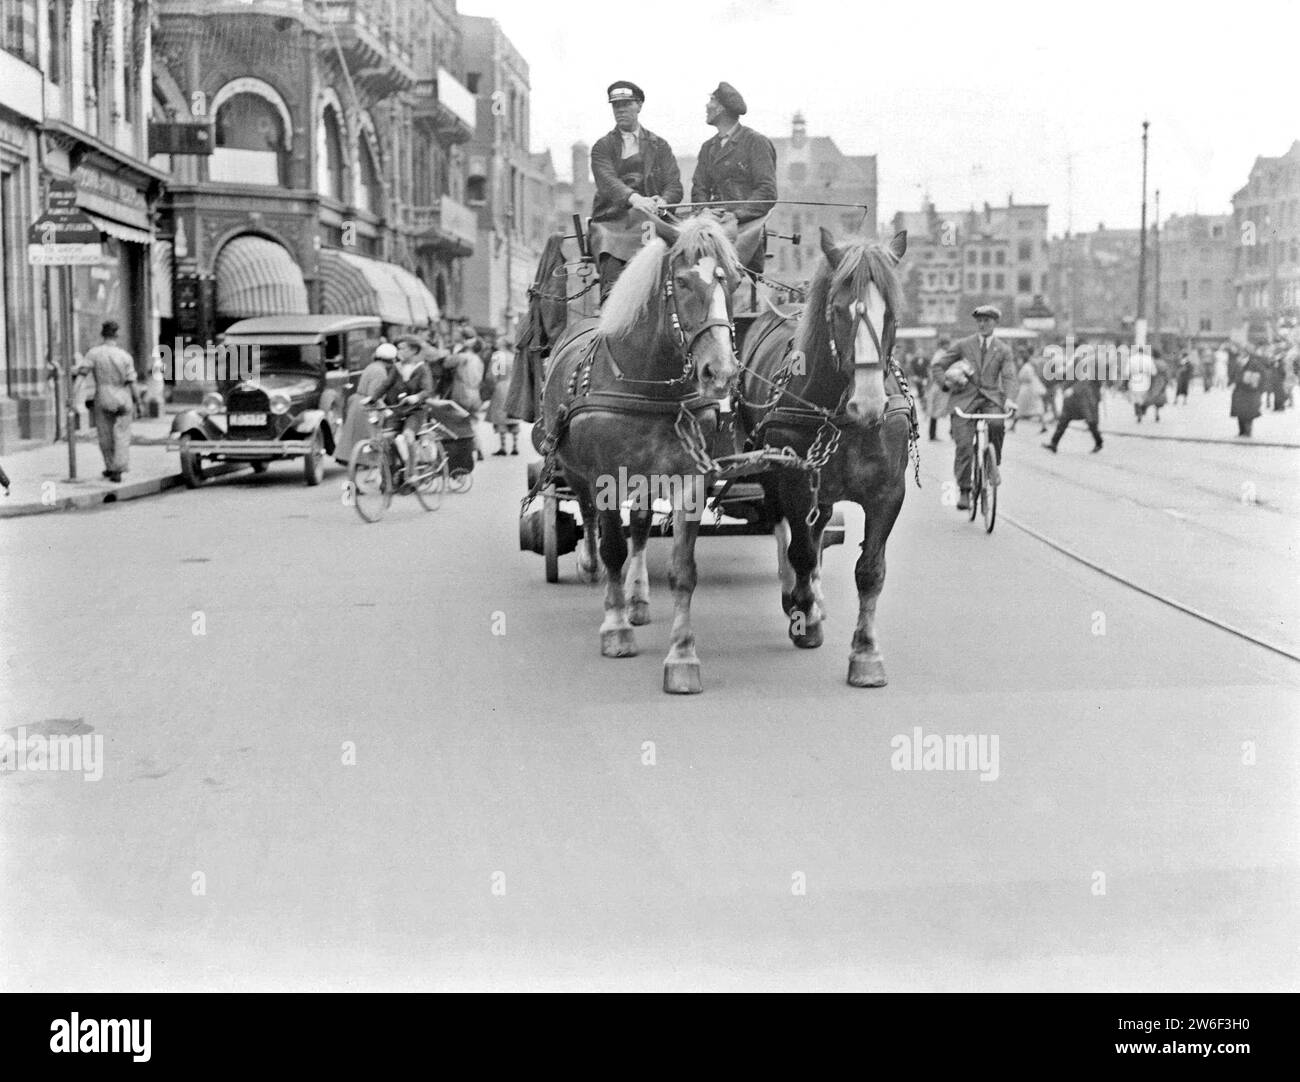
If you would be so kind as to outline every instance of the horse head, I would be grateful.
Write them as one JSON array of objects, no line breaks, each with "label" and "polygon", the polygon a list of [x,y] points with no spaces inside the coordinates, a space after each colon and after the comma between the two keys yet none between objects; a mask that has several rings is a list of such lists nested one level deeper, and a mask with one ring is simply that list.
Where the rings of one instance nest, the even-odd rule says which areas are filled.
[{"label": "horse head", "polygon": [[[895,268],[906,250],[907,232],[899,231],[886,246],[856,242],[837,245],[831,233],[823,227],[820,231],[821,248],[826,260],[810,298],[808,319],[823,322],[826,344],[837,372],[852,375],[845,409],[852,421],[865,426],[880,422],[888,399],[884,387],[884,372],[894,340],[895,314],[901,307],[901,288]],[[811,310],[816,302],[822,311]]]},{"label": "horse head", "polygon": [[[738,374],[730,299],[742,276],[736,250],[716,221],[703,216],[679,224],[655,220],[654,235],[626,266],[602,308],[599,327],[612,348],[617,347],[620,355],[635,354],[636,361],[623,360],[630,377],[634,364],[641,382],[690,383],[707,397],[723,397]],[[652,373],[671,378],[653,380]]]}]

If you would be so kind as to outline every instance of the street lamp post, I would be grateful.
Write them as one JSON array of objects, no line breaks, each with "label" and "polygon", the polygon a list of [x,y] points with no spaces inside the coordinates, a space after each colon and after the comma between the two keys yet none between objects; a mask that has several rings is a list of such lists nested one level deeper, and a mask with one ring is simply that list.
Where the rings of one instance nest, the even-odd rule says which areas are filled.
[{"label": "street lamp post", "polygon": [[1145,119],[1142,124],[1142,187],[1138,283],[1135,331],[1145,318],[1146,257],[1147,203],[1146,199],[1147,185],[1148,123]]}]

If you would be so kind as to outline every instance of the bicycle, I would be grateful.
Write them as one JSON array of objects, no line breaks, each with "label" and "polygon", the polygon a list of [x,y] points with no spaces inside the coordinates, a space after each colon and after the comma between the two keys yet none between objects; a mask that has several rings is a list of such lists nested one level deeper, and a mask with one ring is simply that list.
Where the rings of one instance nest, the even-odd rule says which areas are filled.
[{"label": "bicycle", "polygon": [[[377,436],[361,439],[353,448],[348,469],[351,502],[362,520],[372,523],[379,521],[390,505],[395,494],[414,494],[426,512],[436,510],[441,505],[443,494],[451,487],[447,456],[433,424],[427,419],[417,433],[412,460],[409,466],[402,462],[396,446],[399,430],[385,430]],[[397,412],[391,405],[371,404],[369,420],[373,426]]]},{"label": "bicycle", "polygon": [[976,421],[972,452],[969,520],[973,522],[978,512],[983,515],[986,533],[992,533],[995,525],[997,504],[997,490],[1000,484],[1000,475],[996,453],[989,440],[988,421],[993,420],[1006,421],[1015,415],[1015,411],[1000,413],[966,413],[959,408],[954,408],[954,413],[961,418]]}]

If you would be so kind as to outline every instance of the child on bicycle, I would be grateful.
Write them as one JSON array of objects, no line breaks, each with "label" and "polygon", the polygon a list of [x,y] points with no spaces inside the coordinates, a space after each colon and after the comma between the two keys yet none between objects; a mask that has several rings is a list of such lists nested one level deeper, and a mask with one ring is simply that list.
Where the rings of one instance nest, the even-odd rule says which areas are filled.
[{"label": "child on bicycle", "polygon": [[[960,491],[958,510],[968,510],[970,506],[971,467],[972,449],[976,422],[957,416],[954,410],[959,409],[966,413],[999,413],[1015,411],[1018,380],[1014,357],[1009,346],[994,336],[994,330],[1002,314],[994,305],[982,305],[972,310],[978,329],[977,334],[957,340],[933,360],[930,374],[950,395],[952,436],[956,444],[954,472]],[[1005,429],[1003,421],[988,421],[989,437],[999,465]]]},{"label": "child on bicycle", "polygon": [[385,422],[386,430],[399,430],[398,438],[393,442],[405,468],[411,460],[417,435],[425,419],[425,405],[432,396],[433,389],[431,373],[423,358],[423,344],[413,336],[402,336],[393,347],[381,345],[376,351],[376,357],[393,363],[387,380],[374,395],[373,399],[394,407],[394,412]]}]

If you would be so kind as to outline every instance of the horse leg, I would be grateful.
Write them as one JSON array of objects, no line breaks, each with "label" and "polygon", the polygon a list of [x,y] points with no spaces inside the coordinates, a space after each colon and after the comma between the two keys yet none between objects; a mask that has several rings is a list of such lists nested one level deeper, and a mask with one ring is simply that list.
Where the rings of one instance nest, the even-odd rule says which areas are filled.
[{"label": "horse leg", "polygon": [[883,505],[873,504],[864,498],[860,501],[866,513],[866,524],[861,554],[854,570],[859,599],[859,615],[853,638],[847,682],[854,687],[880,687],[887,683],[883,659],[877,647],[875,631],[875,616],[878,599],[882,591],[886,572],[885,548],[887,540],[901,508],[903,493],[902,488]]},{"label": "horse leg", "polygon": [[625,580],[625,590],[630,597],[629,606],[629,618],[632,625],[641,626],[650,623],[649,606],[649,582],[646,547],[652,524],[652,513],[648,510],[632,510],[630,523],[631,549]]},{"label": "horse leg", "polygon": [[632,627],[627,618],[622,572],[627,555],[627,544],[623,534],[621,515],[618,510],[599,512],[600,534],[600,556],[606,570],[605,583],[605,617],[600,629],[602,655],[606,657],[632,657],[637,653]]},{"label": "horse leg", "polygon": [[578,567],[579,577],[583,582],[594,583],[599,580],[600,564],[597,551],[598,531],[598,513],[589,491],[575,486],[574,490],[578,497],[583,521],[583,534],[579,542],[578,555]]},{"label": "horse leg", "polygon": [[670,648],[664,663],[664,692],[678,694],[693,694],[702,692],[700,664],[695,648],[695,640],[690,619],[690,606],[697,579],[695,548],[700,526],[700,511],[689,511],[677,502],[673,510],[673,548],[670,579],[674,602],[674,614],[670,637]]},{"label": "horse leg", "polygon": [[781,586],[781,600],[782,610],[788,617],[792,607],[791,597],[795,579],[794,573],[789,561],[788,551],[791,538],[790,524],[786,519],[781,500],[779,485],[771,478],[764,478],[761,482],[764,492],[764,502],[767,519],[773,523],[773,535],[776,544],[779,582]]},{"label": "horse leg", "polygon": [[813,508],[813,498],[805,474],[792,472],[780,479],[781,500],[790,535],[788,558],[794,580],[787,612],[790,621],[788,632],[792,641],[797,647],[808,649],[819,647],[823,642],[822,615],[813,584],[820,557],[820,536],[826,520],[819,514],[816,521],[821,524],[815,531],[807,523],[808,512]]}]

